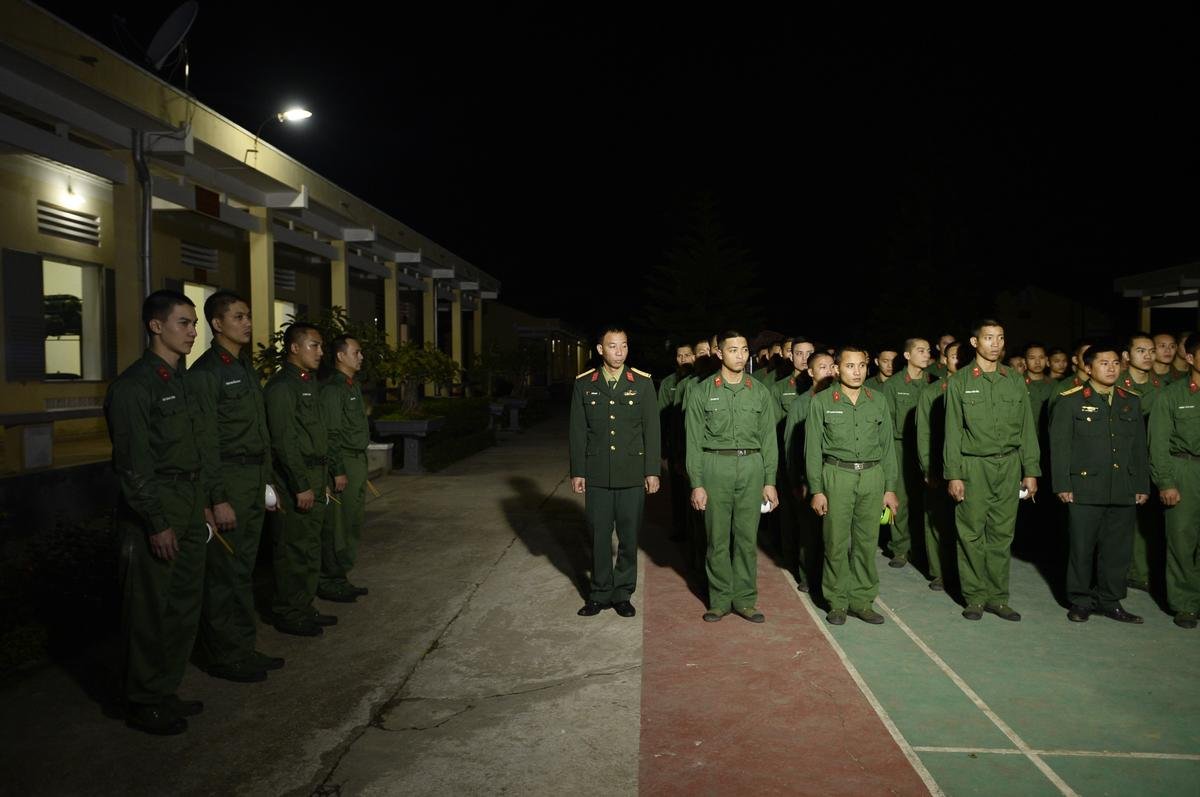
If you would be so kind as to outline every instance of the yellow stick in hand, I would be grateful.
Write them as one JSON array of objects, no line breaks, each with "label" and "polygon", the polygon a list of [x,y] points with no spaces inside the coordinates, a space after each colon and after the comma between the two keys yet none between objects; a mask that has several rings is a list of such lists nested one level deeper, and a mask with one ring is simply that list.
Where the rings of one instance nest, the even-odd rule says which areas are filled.
[{"label": "yellow stick in hand", "polygon": [[226,549],[230,554],[234,554],[234,550],[231,546],[215,527],[212,529],[214,535],[218,540]]},{"label": "yellow stick in hand", "polygon": [[367,487],[372,493],[376,497],[382,497],[380,492],[369,479],[366,482]]}]

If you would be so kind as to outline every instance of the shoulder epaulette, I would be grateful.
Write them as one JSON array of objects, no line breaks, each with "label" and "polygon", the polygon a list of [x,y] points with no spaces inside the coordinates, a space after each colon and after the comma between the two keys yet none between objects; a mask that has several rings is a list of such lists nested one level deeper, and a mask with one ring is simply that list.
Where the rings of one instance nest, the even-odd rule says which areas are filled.
[{"label": "shoulder epaulette", "polygon": [[1126,393],[1136,397],[1141,397],[1141,393],[1136,390],[1129,387],[1122,388],[1118,388],[1118,392],[1122,394]]},{"label": "shoulder epaulette", "polygon": [[592,373],[597,369],[592,368],[588,370],[577,375],[575,378],[579,379],[588,375]]},{"label": "shoulder epaulette", "polygon": [[629,369],[634,373],[646,378],[652,378],[651,374],[632,367]]},{"label": "shoulder epaulette", "polygon": [[1073,387],[1059,393],[1059,395],[1063,397],[1071,395],[1082,390],[1084,386],[1082,384],[1077,386]]}]

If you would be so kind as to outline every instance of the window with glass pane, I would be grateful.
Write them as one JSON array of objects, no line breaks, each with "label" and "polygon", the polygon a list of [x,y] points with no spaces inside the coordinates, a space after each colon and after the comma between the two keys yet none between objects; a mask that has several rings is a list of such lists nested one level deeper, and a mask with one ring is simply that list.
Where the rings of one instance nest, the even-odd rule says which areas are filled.
[{"label": "window with glass pane", "polygon": [[67,263],[43,259],[43,301],[45,321],[45,375],[47,379],[101,379],[103,368],[103,308],[102,271],[100,267]]}]

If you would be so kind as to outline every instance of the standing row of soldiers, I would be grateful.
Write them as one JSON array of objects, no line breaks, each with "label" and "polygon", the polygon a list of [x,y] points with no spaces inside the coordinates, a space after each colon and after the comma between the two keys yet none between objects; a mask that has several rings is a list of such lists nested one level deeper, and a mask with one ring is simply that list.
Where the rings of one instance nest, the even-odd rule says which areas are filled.
[{"label": "standing row of soldiers", "polygon": [[347,580],[355,561],[365,498],[368,422],[361,389],[354,376],[363,366],[358,340],[342,336],[331,342],[333,371],[322,384],[315,379],[325,348],[318,329],[298,321],[287,328],[284,337],[285,365],[262,387],[250,360],[252,321],[248,302],[230,291],[217,291],[204,306],[214,344],[189,368],[184,367],[198,334],[194,302],[176,291],[157,291],[145,299],[141,316],[150,341],[146,353],[111,384],[104,406],[120,488],[117,515],[123,595],[123,675],[129,727],[165,736],[186,731],[188,718],[204,710],[200,701],[179,699],[177,692],[190,659],[212,676],[238,682],[260,682],[286,662],[256,650],[256,621],[252,577],[265,517],[270,512],[275,585],[271,617],[279,632],[315,637],[338,619],[315,609],[314,598],[350,603],[368,592]]},{"label": "standing row of soldiers", "polygon": [[[779,523],[784,556],[798,563],[801,589],[819,573],[830,624],[842,624],[848,613],[874,625],[884,621],[871,605],[879,591],[874,559],[883,509],[892,567],[905,567],[922,524],[931,590],[945,590],[945,574],[956,570],[966,619],[979,621],[985,611],[1018,622],[1008,594],[1011,548],[1019,512],[1043,527],[1061,522],[1062,505],[1067,513],[1069,619],[1080,623],[1096,612],[1128,624],[1143,621],[1120,606],[1127,586],[1148,587],[1147,543],[1165,515],[1167,596],[1178,626],[1194,629],[1200,604],[1200,484],[1200,402],[1193,399],[1200,383],[1200,335],[1178,343],[1169,335],[1136,334],[1126,341],[1081,342],[1070,356],[1075,373],[1052,377],[1051,366],[1066,366],[1066,354],[1032,343],[1020,354],[1024,362],[1006,364],[1003,325],[989,318],[973,327],[969,347],[943,335],[936,364],[928,341],[911,337],[898,352],[882,351],[874,358],[878,373],[867,379],[868,352],[846,345],[831,354],[802,339],[783,342],[778,353],[790,360],[788,371],[743,376],[745,337],[727,334],[676,348],[677,371],[663,380],[658,395],[678,538],[692,537],[694,551],[704,551],[711,622],[732,610],[755,621],[753,565],[758,500],[783,500]],[[1040,477],[1048,477],[1059,506],[1035,502]],[[762,418],[780,421],[780,451]],[[742,489],[748,470],[753,472],[752,489]]]}]

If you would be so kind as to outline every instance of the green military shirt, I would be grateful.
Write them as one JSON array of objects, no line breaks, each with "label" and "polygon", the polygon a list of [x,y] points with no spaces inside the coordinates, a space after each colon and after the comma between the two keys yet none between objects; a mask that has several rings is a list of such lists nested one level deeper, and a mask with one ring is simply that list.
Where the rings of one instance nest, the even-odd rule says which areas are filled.
[{"label": "green military shirt", "polygon": [[313,484],[308,475],[311,468],[320,467],[328,473],[329,438],[319,400],[319,385],[314,374],[289,362],[268,381],[264,391],[264,397],[275,470],[279,480],[275,483],[285,485],[289,493],[296,494],[310,490],[316,491],[319,501],[327,484]]},{"label": "green military shirt", "polygon": [[915,413],[915,420],[918,464],[923,474],[927,477],[941,474],[943,470],[943,454],[945,431],[945,397],[948,387],[948,378],[944,378],[924,386],[919,396]]},{"label": "green military shirt", "polygon": [[1148,418],[1158,397],[1167,384],[1157,375],[1150,373],[1146,382],[1138,382],[1134,380],[1130,370],[1126,369],[1118,376],[1117,385],[1137,392],[1143,416]]},{"label": "green military shirt", "polygon": [[886,383],[886,380],[882,379],[880,373],[878,372],[868,377],[864,382],[864,387],[868,387],[874,391],[881,391]]},{"label": "green military shirt", "polygon": [[188,372],[206,376],[210,381],[210,394],[216,399],[218,446],[221,459],[235,460],[240,457],[258,458],[268,456],[270,445],[261,386],[258,376],[248,359],[235,356],[214,342],[210,349],[202,354]]},{"label": "green military shirt", "polygon": [[644,484],[645,477],[660,475],[660,429],[657,398],[652,378],[646,373],[627,367],[622,369],[614,385],[610,385],[599,370],[593,369],[576,376],[571,404],[569,430],[570,476],[585,478],[590,486],[608,488],[627,488]]},{"label": "green military shirt", "polygon": [[811,493],[824,493],[822,469],[825,456],[849,462],[879,462],[884,472],[884,492],[895,492],[898,479],[898,468],[894,451],[894,436],[891,407],[887,400],[872,388],[861,387],[857,403],[850,402],[841,384],[837,383],[812,397],[805,423],[805,470]]},{"label": "green military shirt", "polygon": [[705,450],[736,449],[758,449],[762,456],[765,485],[775,486],[778,467],[778,450],[775,428],[775,407],[773,399],[764,385],[748,374],[743,375],[742,383],[729,385],[719,373],[697,382],[688,389],[685,422],[687,442],[686,467],[693,487],[705,487],[703,479],[703,454]]},{"label": "green military shirt", "polygon": [[676,371],[670,374],[661,381],[657,393],[658,408],[660,412],[678,404],[678,399],[682,394],[681,378],[686,378],[687,374]]},{"label": "green military shirt", "polygon": [[1116,386],[1107,397],[1090,384],[1062,391],[1052,413],[1050,426],[1051,482],[1054,493],[1072,492],[1075,503],[1099,505],[1133,505],[1136,494],[1149,494],[1149,471],[1145,429],[1137,394]]},{"label": "green military shirt", "polygon": [[1194,458],[1200,458],[1200,387],[1193,377],[1174,382],[1166,386],[1158,397],[1149,419],[1149,452],[1151,476],[1154,483],[1160,490],[1177,488],[1173,464],[1175,454],[1181,454]]},{"label": "green military shirt", "polygon": [[799,374],[794,372],[789,377],[781,379],[771,386],[771,392],[776,405],[776,416],[779,420],[786,418],[791,405],[796,399],[798,395],[798,384]]},{"label": "green military shirt", "polygon": [[902,374],[896,374],[887,381],[879,391],[889,403],[892,413],[892,427],[895,440],[915,441],[915,411],[919,397],[925,385],[929,384],[929,377],[923,373],[914,380],[906,369]]},{"label": "green military shirt", "polygon": [[1059,382],[1048,377],[1041,380],[1034,380],[1025,375],[1024,380],[1030,401],[1031,413],[1036,427],[1042,428],[1043,418],[1043,411],[1052,394],[1063,389]]},{"label": "green military shirt", "polygon": [[946,418],[944,452],[944,476],[947,480],[964,479],[963,457],[996,455],[1016,451],[1021,459],[1023,476],[1041,476],[1040,449],[1030,407],[1029,395],[1019,371],[999,364],[994,372],[984,372],[976,359],[972,362],[949,377],[946,398]]},{"label": "green military shirt", "polygon": [[150,350],[146,350],[141,358],[121,373],[108,389],[104,409],[113,448],[112,457],[124,501],[142,520],[148,534],[156,534],[171,527],[156,487],[157,483],[176,474],[196,474],[211,505],[227,501],[219,476],[214,449],[204,443],[216,439],[216,412],[203,380],[185,370],[183,356],[174,368]]},{"label": "green military shirt", "polygon": [[346,467],[342,458],[343,452],[364,453],[369,444],[369,423],[360,383],[336,370],[322,384],[320,390],[320,401],[323,408],[329,442],[330,471],[335,475],[346,475]]},{"label": "green military shirt", "polygon": [[808,411],[814,394],[815,386],[798,395],[788,408],[783,431],[783,450],[780,455],[780,459],[795,484],[802,481],[805,468],[802,427],[807,418]]}]

